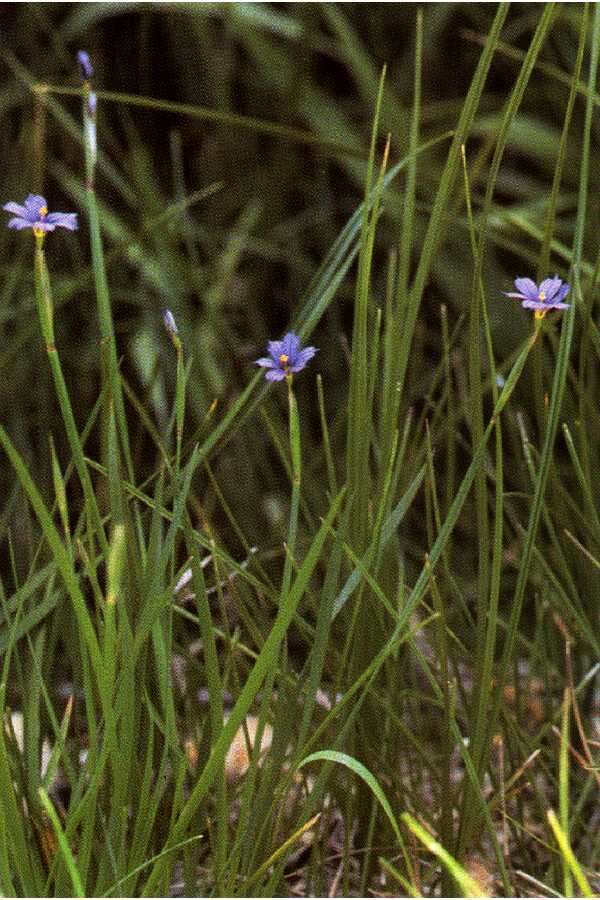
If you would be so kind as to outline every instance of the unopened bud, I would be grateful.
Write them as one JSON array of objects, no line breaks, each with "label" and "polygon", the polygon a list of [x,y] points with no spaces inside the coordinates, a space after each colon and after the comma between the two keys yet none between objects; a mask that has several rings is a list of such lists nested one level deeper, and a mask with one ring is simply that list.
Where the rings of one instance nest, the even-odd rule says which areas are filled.
[{"label": "unopened bud", "polygon": [[165,328],[170,335],[178,335],[178,329],[174,317],[172,313],[168,308],[163,311],[163,320]]},{"label": "unopened bud", "polygon": [[79,50],[77,54],[77,59],[80,69],[81,76],[84,81],[89,80],[93,77],[94,71],[89,54],[83,50]]}]

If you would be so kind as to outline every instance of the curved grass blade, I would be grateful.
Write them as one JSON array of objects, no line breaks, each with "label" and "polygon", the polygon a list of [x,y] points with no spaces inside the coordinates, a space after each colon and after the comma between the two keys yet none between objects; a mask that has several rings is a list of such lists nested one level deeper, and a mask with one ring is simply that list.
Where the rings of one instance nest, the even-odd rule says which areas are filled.
[{"label": "curved grass blade", "polygon": [[380,785],[374,776],[360,761],[345,753],[334,750],[324,750],[315,752],[304,758],[298,765],[298,769],[312,762],[323,761],[340,764],[345,766],[357,774],[367,784],[385,813],[398,840],[400,846],[405,846],[398,823],[387,798]]},{"label": "curved grass blade", "polygon": [[564,860],[572,872],[583,897],[590,898],[598,896],[593,891],[579,863],[576,858],[570,845],[559,823],[554,811],[550,809],[547,813],[547,818],[558,844]]},{"label": "curved grass blade", "polygon": [[86,896],[79,872],[71,849],[63,831],[56,811],[54,805],[43,788],[39,786],[38,795],[51,822],[57,838],[59,848],[72,881],[76,897],[82,898]]},{"label": "curved grass blade", "polygon": [[489,896],[478,882],[469,875],[466,871],[442,845],[416,820],[409,813],[405,813],[400,817],[412,833],[416,835],[426,848],[438,858],[442,864],[450,873],[462,892],[461,896],[478,898]]}]

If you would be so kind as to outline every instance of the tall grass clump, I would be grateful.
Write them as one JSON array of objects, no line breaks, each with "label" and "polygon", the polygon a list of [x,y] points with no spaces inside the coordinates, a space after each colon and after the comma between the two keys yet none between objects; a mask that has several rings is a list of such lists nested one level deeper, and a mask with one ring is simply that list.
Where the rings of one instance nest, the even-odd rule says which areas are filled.
[{"label": "tall grass clump", "polygon": [[600,15],[597,5],[491,5],[303,5],[205,4],[135,9],[93,4],[21,5],[0,54],[6,77],[0,98],[5,224],[1,244],[0,513],[0,893],[9,896],[592,896],[600,890],[599,718],[600,464],[597,169]]}]

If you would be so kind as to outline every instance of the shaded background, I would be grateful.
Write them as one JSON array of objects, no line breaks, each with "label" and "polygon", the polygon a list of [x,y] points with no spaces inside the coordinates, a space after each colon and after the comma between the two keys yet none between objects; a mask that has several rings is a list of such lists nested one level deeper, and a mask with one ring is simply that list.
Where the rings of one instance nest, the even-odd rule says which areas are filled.
[{"label": "shaded background", "polygon": [[[96,69],[95,89],[168,100],[216,111],[225,121],[133,105],[100,97],[98,110],[101,163],[97,189],[103,212],[109,278],[124,371],[133,391],[161,432],[166,426],[173,394],[174,353],[162,329],[161,308],[172,308],[192,363],[188,434],[202,434],[214,400],[218,417],[253,374],[252,361],[263,352],[265,342],[291,327],[299,300],[345,221],[360,202],[376,91],[382,65],[388,65],[380,141],[391,131],[393,163],[406,153],[413,92],[415,4],[205,4],[5,4],[1,7],[0,198],[20,201],[31,189],[46,194],[51,210],[80,210],[82,229],[75,235],[53,234],[46,244],[57,306],[57,338],[81,429],[93,406],[101,383],[97,324],[85,220],[79,97],[50,94],[48,105],[31,90],[34,82],[79,88],[75,51],[88,49]],[[542,228],[569,87],[551,70],[573,71],[581,6],[564,4],[519,111],[499,177],[485,268],[492,328],[499,358],[517,346],[530,324],[525,313],[499,296],[517,274],[535,274],[538,243],[526,233],[529,226]],[[47,434],[52,432],[61,458],[66,451],[37,324],[32,293],[31,244],[24,236],[2,230],[0,234],[0,417],[41,480],[51,486]],[[435,4],[424,7],[422,140],[453,129],[496,8],[489,4]],[[286,477],[260,429],[283,434],[286,410],[276,404],[242,430],[217,457],[214,473],[245,534],[278,535],[286,514]],[[440,304],[447,304],[451,329],[469,306],[472,265],[459,183],[446,239],[436,258],[417,329],[407,405],[423,412],[430,397],[431,375],[441,356]],[[322,489],[309,471],[322,470],[314,372],[322,373],[333,438],[343,425],[354,283],[349,277],[310,340],[322,349],[310,377],[298,383],[305,425],[306,491]],[[475,213],[483,191],[499,119],[519,65],[517,48],[526,48],[541,12],[540,4],[514,5],[502,37],[513,49],[496,56],[468,147]],[[373,307],[384,304],[387,257],[401,239],[402,179],[386,195],[373,282]],[[569,245],[575,212],[582,103],[576,104],[555,236]],[[418,173],[417,234],[423,234],[448,146],[445,140],[421,156]],[[17,546],[28,544],[29,519],[5,460],[0,462],[4,515]],[[159,455],[144,426],[134,436],[140,478],[154,471]],[[591,168],[589,221],[598,221],[598,168]],[[227,528],[211,491],[202,494],[205,514]],[[460,392],[464,346],[460,336],[453,359]],[[163,218],[169,205],[193,197],[184,210]],[[305,136],[276,133],[272,125],[298,130]],[[93,434],[87,447],[91,457],[101,455]],[[533,405],[525,383],[520,402]]]}]

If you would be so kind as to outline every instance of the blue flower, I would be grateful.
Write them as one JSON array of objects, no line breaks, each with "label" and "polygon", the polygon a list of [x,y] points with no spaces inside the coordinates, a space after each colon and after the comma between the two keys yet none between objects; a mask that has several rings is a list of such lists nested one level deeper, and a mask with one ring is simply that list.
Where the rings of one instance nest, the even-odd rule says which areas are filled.
[{"label": "blue flower", "polygon": [[539,287],[529,278],[516,278],[514,282],[517,292],[504,292],[506,296],[521,300],[522,307],[535,310],[535,317],[542,319],[550,309],[567,309],[570,305],[563,302],[570,289],[570,285],[555,275],[554,278],[547,278],[540,283]]},{"label": "blue flower", "polygon": [[270,381],[280,381],[286,378],[291,378],[292,374],[300,372],[314,356],[318,351],[316,347],[310,346],[300,350],[300,339],[294,332],[288,332],[281,341],[269,341],[267,347],[269,356],[256,360],[256,364],[266,369],[265,378]]},{"label": "blue flower", "polygon": [[79,50],[77,54],[77,59],[80,69],[81,76],[84,81],[92,78],[94,74],[94,70],[88,53],[83,50]]},{"label": "blue flower", "polygon": [[13,229],[20,230],[31,227],[36,237],[41,237],[47,232],[54,231],[56,227],[62,227],[72,231],[78,228],[77,213],[49,213],[45,198],[39,195],[29,194],[23,206],[11,201],[3,205],[3,209],[9,213],[13,213],[15,217],[9,220],[8,227]]}]

